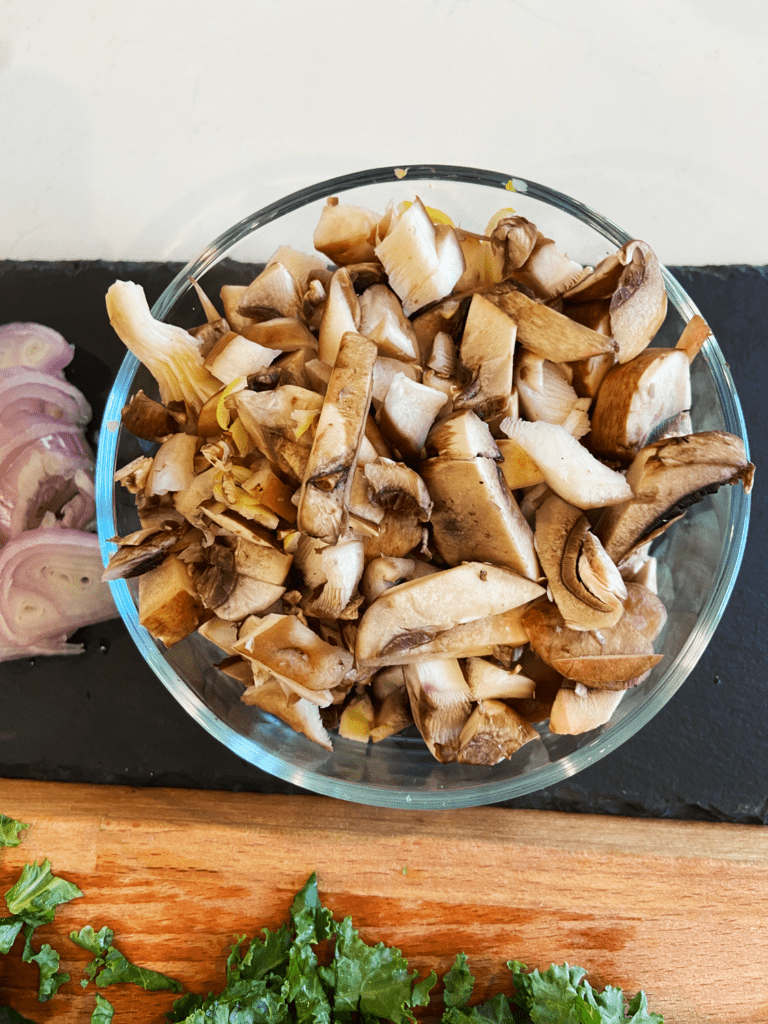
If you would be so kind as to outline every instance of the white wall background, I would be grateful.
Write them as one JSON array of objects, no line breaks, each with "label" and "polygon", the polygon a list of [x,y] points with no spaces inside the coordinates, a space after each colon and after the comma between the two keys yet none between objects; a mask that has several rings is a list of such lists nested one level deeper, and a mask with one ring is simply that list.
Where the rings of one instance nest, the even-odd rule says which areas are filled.
[{"label": "white wall background", "polygon": [[466,164],[529,178],[575,196],[654,246],[664,263],[768,263],[768,7],[763,0],[463,0],[181,0],[0,0],[0,259],[188,259],[231,223],[280,196],[318,180],[361,168],[422,162]]}]

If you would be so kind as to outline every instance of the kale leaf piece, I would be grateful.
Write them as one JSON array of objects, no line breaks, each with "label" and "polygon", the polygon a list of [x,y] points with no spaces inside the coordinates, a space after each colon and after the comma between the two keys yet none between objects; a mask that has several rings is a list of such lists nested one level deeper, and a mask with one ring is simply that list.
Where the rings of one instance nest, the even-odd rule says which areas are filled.
[{"label": "kale leaf piece", "polygon": [[0,813],[0,848],[5,847],[16,847],[20,845],[21,839],[21,831],[29,827],[29,825],[18,821]]}]

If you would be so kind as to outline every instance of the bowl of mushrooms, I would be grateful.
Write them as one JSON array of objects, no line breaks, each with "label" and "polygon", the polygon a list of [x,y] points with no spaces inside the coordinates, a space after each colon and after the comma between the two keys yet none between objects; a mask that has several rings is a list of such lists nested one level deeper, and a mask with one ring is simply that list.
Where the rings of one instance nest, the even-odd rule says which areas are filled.
[{"label": "bowl of mushrooms", "polygon": [[97,515],[105,574],[130,634],[160,681],[203,727],[243,759],[311,791],[373,805],[427,809],[498,803],[554,784],[614,750],[652,718],[689,676],[717,626],[736,579],[747,532],[752,475],[743,417],[725,359],[708,326],[650,246],[569,197],[525,179],[459,166],[378,168],[326,181],[288,196],[236,224],[175,276],[151,311],[139,285],[117,280],[105,296],[110,322],[128,350],[107,402],[97,461]]}]

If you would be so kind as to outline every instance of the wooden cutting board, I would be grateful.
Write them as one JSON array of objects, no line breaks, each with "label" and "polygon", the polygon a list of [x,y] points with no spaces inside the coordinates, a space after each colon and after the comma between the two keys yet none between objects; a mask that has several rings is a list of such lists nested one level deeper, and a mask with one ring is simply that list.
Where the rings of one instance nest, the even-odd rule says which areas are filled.
[{"label": "wooden cutting board", "polygon": [[[69,932],[88,924],[113,927],[116,945],[135,963],[170,974],[191,990],[206,994],[223,986],[225,957],[235,936],[277,927],[287,916],[294,894],[316,870],[322,899],[337,917],[350,914],[365,941],[397,945],[419,973],[447,970],[458,950],[468,954],[478,999],[508,987],[508,958],[542,968],[565,961],[587,968],[593,985],[617,984],[631,994],[643,987],[653,1008],[670,1024],[768,1022],[768,831],[758,826],[672,822],[493,808],[438,812],[401,812],[360,806],[313,796],[292,797],[0,780],[0,812],[32,824],[19,847],[0,851],[0,886],[7,892],[25,861],[50,859],[53,871],[78,884],[85,896],[59,908],[54,923],[39,929],[34,940],[58,948],[71,979],[49,1003],[37,1003],[37,965],[20,963],[20,939],[9,955],[0,957],[0,998],[37,1022],[88,1023],[94,1004],[94,986],[79,986],[89,955],[69,942]],[[175,996],[123,985],[101,990],[116,1007],[115,1024],[162,1021]]]}]

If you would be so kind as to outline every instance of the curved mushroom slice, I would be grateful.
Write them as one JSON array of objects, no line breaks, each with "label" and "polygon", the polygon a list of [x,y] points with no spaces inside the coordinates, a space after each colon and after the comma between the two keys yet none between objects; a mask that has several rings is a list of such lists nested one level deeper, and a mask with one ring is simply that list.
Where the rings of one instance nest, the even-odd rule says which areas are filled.
[{"label": "curved mushroom slice", "polygon": [[501,430],[522,448],[539,468],[547,485],[563,499],[581,509],[598,508],[626,501],[632,497],[633,491],[624,476],[606,466],[596,458],[562,426],[541,421],[532,423],[521,419],[502,421]]},{"label": "curved mushroom slice", "polygon": [[512,670],[506,669],[495,661],[480,657],[469,657],[465,664],[465,674],[473,700],[521,698],[529,698],[535,694],[535,682],[521,673],[519,664]]},{"label": "curved mushroom slice", "polygon": [[618,359],[620,363],[627,362],[648,346],[663,323],[667,309],[667,295],[659,262],[650,246],[638,239],[626,244],[620,252],[620,259],[625,265],[611,300],[610,309],[611,333],[618,346]]},{"label": "curved mushroom slice", "polygon": [[658,427],[677,419],[691,408],[691,386],[688,354],[683,350],[654,348],[645,350],[628,362],[620,363],[611,368],[600,386],[593,410],[590,446],[598,455],[628,463],[648,441]]},{"label": "curved mushroom slice", "polygon": [[318,706],[304,698],[298,698],[293,694],[289,697],[277,679],[272,679],[257,686],[248,686],[239,699],[245,704],[259,707],[264,711],[276,716],[296,731],[301,733],[327,750],[332,751],[331,739],[323,724]]},{"label": "curved mushroom slice", "polygon": [[256,543],[239,538],[232,547],[217,542],[206,549],[206,567],[196,576],[196,585],[203,603],[221,619],[235,621],[266,611],[285,593],[284,583],[293,558],[271,544]]},{"label": "curved mushroom slice", "polygon": [[624,612],[623,602],[627,597],[627,589],[619,571],[591,532],[589,523],[581,510],[570,505],[556,495],[551,495],[536,512],[535,543],[540,562],[548,581],[550,593],[568,627],[577,630],[589,630],[609,628],[615,625]]},{"label": "curved mushroom slice", "polygon": [[509,610],[453,626],[438,633],[431,639],[418,643],[419,637],[404,636],[402,650],[391,650],[385,658],[374,660],[371,664],[402,665],[435,658],[453,658],[457,659],[495,657],[503,650],[520,647],[528,643],[528,636],[520,621],[529,603],[525,603]]},{"label": "curved mushroom slice", "polygon": [[556,695],[549,719],[549,733],[572,735],[581,734],[606,724],[610,719],[624,694],[625,690],[596,689],[587,687],[582,684],[565,682]]},{"label": "curved mushroom slice", "polygon": [[340,204],[337,197],[330,197],[323,209],[313,235],[313,246],[338,265],[344,265],[370,261],[376,259],[374,250],[377,228],[382,216],[367,209],[348,204]]},{"label": "curved mushroom slice", "polygon": [[384,436],[400,454],[403,459],[417,459],[424,446],[428,434],[436,418],[448,401],[448,397],[445,393],[412,380],[403,373],[399,373],[394,376],[377,416],[377,421]]},{"label": "curved mushroom slice", "polygon": [[472,410],[454,411],[435,424],[428,434],[425,444],[427,454],[431,456],[442,456],[456,460],[470,460],[481,457],[498,461],[502,461],[502,454],[486,423]]},{"label": "curved mushroom slice", "polygon": [[385,556],[400,558],[406,557],[418,546],[424,545],[425,526],[414,513],[402,513],[386,510],[376,529],[375,535],[371,534],[363,537],[366,563],[375,558]]},{"label": "curved mushroom slice", "polygon": [[414,722],[433,756],[442,763],[455,761],[459,748],[461,732],[470,714],[471,706],[469,691],[458,661],[454,659],[437,659],[404,666],[404,676]]},{"label": "curved mushroom slice", "polygon": [[581,631],[570,629],[556,606],[545,598],[534,602],[526,611],[522,620],[532,647],[541,658],[566,678],[597,688],[620,689],[635,685],[637,678],[657,664],[664,657],[654,652],[652,642],[622,616],[614,627],[599,630]]},{"label": "curved mushroom slice", "polygon": [[119,547],[111,556],[100,578],[104,581],[134,578],[159,566],[165,559],[171,548],[178,544],[187,527],[183,524],[170,521],[148,529],[143,529],[123,537],[114,538]]},{"label": "curved mushroom slice", "polygon": [[527,297],[521,290],[503,290],[499,286],[485,293],[486,298],[506,313],[517,325],[517,342],[523,347],[554,362],[567,362],[603,353],[616,351],[617,345],[613,339],[580,324],[553,309]]},{"label": "curved mushroom slice", "polygon": [[533,600],[544,591],[539,585],[508,569],[479,562],[468,562],[459,566],[414,579],[387,590],[365,611],[357,633],[356,654],[358,663],[386,663],[388,656],[400,656],[409,649],[422,646],[453,627],[507,611]]},{"label": "curved mushroom slice", "polygon": [[377,351],[374,343],[351,331],[343,336],[320,414],[300,493],[297,521],[300,531],[332,543],[338,540],[346,528],[349,496],[359,450],[363,439],[371,396],[373,367]]},{"label": "curved mushroom slice", "polygon": [[691,506],[724,485],[742,482],[746,493],[751,490],[755,466],[747,460],[744,443],[737,436],[721,431],[709,431],[665,439],[639,450],[628,470],[626,479],[634,494],[633,498],[603,511],[595,528],[595,532],[611,558],[618,564],[638,548],[662,533]]},{"label": "curved mushroom slice", "polygon": [[147,496],[168,494],[183,491],[192,484],[195,477],[194,464],[198,437],[182,433],[172,435],[160,445],[153,459],[144,489]]},{"label": "curved mushroom slice", "polygon": [[456,234],[461,248],[465,266],[464,271],[454,287],[456,293],[468,292],[490,287],[504,278],[504,251],[493,249],[491,239],[479,236],[456,227]]},{"label": "curved mushroom slice", "polygon": [[501,700],[487,699],[479,702],[473,710],[461,730],[456,760],[461,763],[491,766],[510,757],[526,743],[539,738],[539,734],[533,726]]},{"label": "curved mushroom slice", "polygon": [[343,335],[348,332],[358,332],[360,322],[360,309],[358,296],[355,292],[349,270],[343,267],[333,274],[329,286],[318,334],[318,360],[332,366],[335,362]]},{"label": "curved mushroom slice", "polygon": [[580,398],[565,376],[561,367],[565,364],[558,364],[527,351],[522,351],[516,361],[514,381],[522,414],[528,421],[542,421],[564,425],[568,420],[570,433],[578,439],[590,431],[588,411],[591,402],[589,398]]},{"label": "curved mushroom slice", "polygon": [[349,538],[323,548],[320,554],[322,569],[326,579],[322,590],[312,603],[310,612],[317,617],[333,619],[339,618],[352,599],[363,574],[364,564],[364,547],[361,541],[353,538]]},{"label": "curved mushroom slice", "polygon": [[594,399],[605,377],[611,368],[616,362],[615,353],[605,353],[580,360],[574,361],[568,364],[571,372],[571,385],[579,397]]},{"label": "curved mushroom slice", "polygon": [[422,462],[420,470],[434,505],[431,518],[434,542],[442,558],[451,566],[464,561],[480,561],[505,566],[532,580],[537,579],[540,572],[531,530],[524,518],[496,462],[485,458],[459,460],[440,457]]},{"label": "curved mushroom slice", "polygon": [[477,293],[472,296],[460,344],[459,355],[462,366],[470,378],[469,383],[454,398],[454,407],[458,409],[472,409],[483,419],[490,419],[503,408],[512,390],[513,378],[513,362],[517,326],[509,316],[481,294]]},{"label": "curved mushroom slice", "polygon": [[345,676],[353,669],[354,659],[350,652],[327,643],[294,615],[273,614],[263,623],[257,622],[242,625],[239,641],[235,646],[236,651],[257,663],[290,686],[295,683],[311,691],[332,690],[341,684]]},{"label": "curved mushroom slice", "polygon": [[431,515],[433,504],[426,486],[421,476],[404,464],[380,457],[364,465],[363,472],[368,483],[370,500],[376,506],[399,513],[413,513],[421,522],[428,522]]},{"label": "curved mushroom slice", "polygon": [[381,556],[370,561],[363,572],[360,589],[367,603],[370,604],[388,589],[412,578],[417,562],[413,559],[395,558],[387,556]]}]

